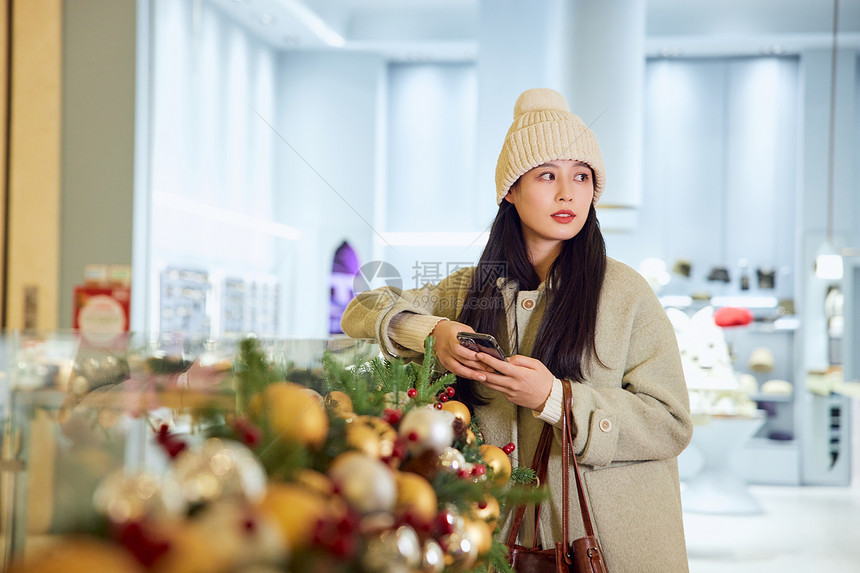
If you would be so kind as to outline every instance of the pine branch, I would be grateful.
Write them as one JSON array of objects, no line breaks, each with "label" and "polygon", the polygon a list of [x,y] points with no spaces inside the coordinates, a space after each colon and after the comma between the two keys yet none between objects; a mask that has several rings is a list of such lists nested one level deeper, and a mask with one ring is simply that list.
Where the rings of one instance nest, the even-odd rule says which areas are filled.
[{"label": "pine branch", "polygon": [[[494,539],[490,550],[483,558],[484,562],[469,573],[484,573],[489,570],[498,573],[516,573],[507,560],[507,555],[508,551],[506,546],[496,539]],[[489,563],[489,569],[487,566]]]},{"label": "pine branch", "polygon": [[251,396],[261,391],[269,384],[275,380],[276,376],[272,370],[269,363],[260,347],[258,339],[248,337],[240,342],[239,354],[234,367],[237,384],[236,383],[237,405],[239,411],[244,411],[248,406]]},{"label": "pine branch", "polygon": [[535,482],[537,478],[535,471],[529,467],[518,466],[520,467],[513,468],[511,474],[511,482],[522,485],[527,485]]}]

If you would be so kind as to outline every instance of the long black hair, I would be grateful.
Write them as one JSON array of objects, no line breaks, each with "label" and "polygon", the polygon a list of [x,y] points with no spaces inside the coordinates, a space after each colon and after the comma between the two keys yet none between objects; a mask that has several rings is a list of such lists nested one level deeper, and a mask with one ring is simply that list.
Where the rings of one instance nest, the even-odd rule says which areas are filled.
[{"label": "long black hair", "polygon": [[[532,356],[544,363],[557,378],[584,381],[584,366],[587,356],[593,356],[600,365],[595,342],[598,304],[606,269],[606,248],[593,203],[582,229],[575,237],[563,242],[561,251],[551,266],[547,278],[547,305],[537,333]],[[457,320],[470,326],[476,331],[497,335],[509,309],[505,309],[502,294],[496,283],[499,278],[517,281],[519,290],[536,290],[541,281],[529,258],[522,231],[521,221],[514,205],[503,199],[492,225],[488,241],[477,265],[464,306]],[[472,409],[487,402],[474,389],[474,381],[458,379],[457,396]]]}]

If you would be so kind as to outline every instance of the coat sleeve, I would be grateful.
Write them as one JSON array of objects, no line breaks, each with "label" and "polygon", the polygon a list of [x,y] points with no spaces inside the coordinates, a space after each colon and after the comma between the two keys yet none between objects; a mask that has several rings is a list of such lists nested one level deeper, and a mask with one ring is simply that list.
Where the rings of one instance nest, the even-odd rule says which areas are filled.
[{"label": "coat sleeve", "polygon": [[598,467],[607,466],[614,462],[632,462],[676,457],[689,444],[692,434],[688,392],[674,330],[664,310],[651,290],[637,274],[631,280],[642,283],[634,291],[640,294],[625,303],[611,299],[602,301],[602,311],[610,315],[598,332],[598,353],[605,366],[591,364],[586,382],[572,384],[574,447],[582,463]]},{"label": "coat sleeve", "polygon": [[415,315],[409,319],[407,329],[432,331],[432,326],[441,319],[456,320],[467,294],[474,268],[470,267],[459,270],[436,284],[427,284],[420,288],[407,290],[385,287],[358,294],[345,309],[341,324],[344,333],[353,338],[371,338],[377,340],[386,357],[415,358],[423,355],[423,351],[408,348],[399,341],[392,338],[393,331],[391,325],[393,318],[404,313]]}]

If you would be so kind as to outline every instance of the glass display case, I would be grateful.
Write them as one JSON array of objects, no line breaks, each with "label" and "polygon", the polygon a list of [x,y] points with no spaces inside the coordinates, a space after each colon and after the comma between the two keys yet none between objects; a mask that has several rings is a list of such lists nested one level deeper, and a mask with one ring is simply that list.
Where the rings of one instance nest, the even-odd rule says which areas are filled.
[{"label": "glass display case", "polygon": [[[3,569],[50,545],[66,534],[93,530],[101,526],[93,496],[103,479],[117,470],[163,474],[170,458],[158,444],[160,428],[183,434],[185,442],[203,442],[205,425],[214,411],[222,419],[237,408],[235,375],[241,339],[219,340],[128,334],[109,341],[92,342],[71,331],[30,334],[12,333],[3,337],[0,388],[0,418],[2,422],[2,453],[0,457],[0,525],[3,531]],[[376,357],[378,349],[372,341],[335,338],[324,340],[257,340],[258,346],[276,370],[304,384],[313,379],[326,355],[346,365]]]}]

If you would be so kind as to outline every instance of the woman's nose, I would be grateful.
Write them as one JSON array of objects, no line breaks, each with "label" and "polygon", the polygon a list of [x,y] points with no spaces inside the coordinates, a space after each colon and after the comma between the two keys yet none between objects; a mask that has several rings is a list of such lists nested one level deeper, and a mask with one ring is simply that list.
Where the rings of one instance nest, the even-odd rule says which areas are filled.
[{"label": "woman's nose", "polygon": [[558,197],[557,197],[559,201],[570,201],[573,197],[573,193],[572,184],[568,182],[562,180],[560,183],[560,188],[558,192]]}]

